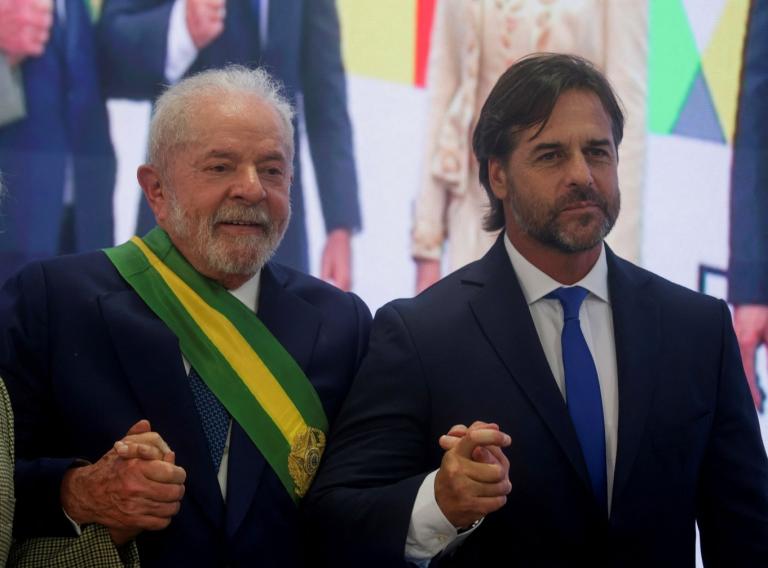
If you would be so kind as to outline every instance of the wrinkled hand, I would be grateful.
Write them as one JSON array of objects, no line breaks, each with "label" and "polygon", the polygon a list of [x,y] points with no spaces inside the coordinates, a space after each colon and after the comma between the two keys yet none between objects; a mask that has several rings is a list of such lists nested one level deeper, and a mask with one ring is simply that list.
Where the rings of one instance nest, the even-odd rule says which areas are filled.
[{"label": "wrinkled hand", "polygon": [[186,21],[188,30],[193,41],[198,50],[204,48],[220,35],[224,29],[224,23],[226,11],[226,0],[186,0]]},{"label": "wrinkled hand", "polygon": [[509,479],[509,463],[501,448],[509,446],[511,442],[510,436],[498,430],[498,425],[476,422],[468,428],[461,425],[454,426],[447,435],[440,438],[440,444],[446,451],[435,479],[435,496],[439,507],[448,520],[457,528],[467,527],[477,520],[502,507],[506,502],[506,497],[512,489]]},{"label": "wrinkled hand", "polygon": [[755,356],[757,348],[768,341],[768,306],[762,305],[736,305],[734,311],[734,327],[741,353],[743,365],[755,406],[759,408],[761,404],[761,397],[758,386],[755,368]]},{"label": "wrinkled hand", "polygon": [[29,56],[38,56],[42,54],[48,41],[53,20],[53,0],[0,0],[0,51],[4,53],[12,66]]},{"label": "wrinkled hand", "polygon": [[441,268],[440,261],[438,260],[416,259],[416,284],[415,291],[417,295],[435,283],[440,280],[441,274],[440,275]]},{"label": "wrinkled hand", "polygon": [[[69,470],[63,478],[61,488],[61,503],[68,516],[79,524],[98,523],[108,528],[114,542],[120,546],[144,530],[159,530],[167,527],[178,510],[184,493],[185,471],[174,464],[175,456],[172,451],[163,454],[163,459],[132,457],[123,459],[114,447],[95,464]],[[130,453],[132,443],[136,452],[147,452],[157,455],[167,448],[159,437],[148,436],[148,421],[140,421],[127,432],[126,450]]]},{"label": "wrinkled hand", "polygon": [[349,230],[345,229],[334,229],[328,234],[321,261],[321,279],[331,283],[342,290],[349,291],[352,285],[351,272],[352,257],[351,246],[351,235]]}]

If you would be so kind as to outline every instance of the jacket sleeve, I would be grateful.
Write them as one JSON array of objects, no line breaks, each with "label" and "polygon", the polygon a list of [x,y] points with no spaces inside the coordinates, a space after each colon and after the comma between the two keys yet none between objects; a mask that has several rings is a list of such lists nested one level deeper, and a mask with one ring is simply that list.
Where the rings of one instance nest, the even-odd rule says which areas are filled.
[{"label": "jacket sleeve", "polygon": [[346,78],[341,56],[340,26],[334,0],[310,0],[304,2],[302,29],[301,66],[303,107],[310,152],[315,172],[326,231],[342,228],[357,232],[361,227],[361,219],[353,145],[352,127],[347,109],[347,93]]},{"label": "jacket sleeve", "polygon": [[768,3],[756,1],[752,4],[745,43],[736,131],[734,140],[731,179],[729,288],[729,300],[736,304],[768,304],[768,130],[765,126],[768,122],[768,40]]},{"label": "jacket sleeve", "polygon": [[706,566],[757,566],[763,564],[768,556],[768,465],[755,410],[749,394],[727,305],[721,301],[721,362],[713,424],[704,459],[698,490],[697,518],[701,537],[702,557]]},{"label": "jacket sleeve", "polygon": [[316,534],[329,566],[398,566],[404,563],[405,542],[415,496],[428,468],[425,462],[425,428],[423,421],[428,419],[428,396],[417,355],[405,324],[395,309],[386,305],[378,313],[374,321],[368,353],[332,430],[319,473],[304,503],[304,513],[311,533]]},{"label": "jacket sleeve", "polygon": [[101,75],[106,96],[113,98],[143,99],[152,100],[161,92],[165,82],[165,67],[170,16],[174,0],[105,0],[98,26],[98,39],[100,50]]},{"label": "jacket sleeve", "polygon": [[57,414],[52,398],[53,386],[50,379],[46,287],[42,268],[36,263],[8,281],[0,292],[0,374],[5,382],[12,402],[16,437],[16,458],[15,475],[16,509],[13,532],[18,539],[36,536],[74,536],[74,529],[63,513],[60,501],[60,485],[65,472],[77,462],[74,458],[61,455],[61,448],[57,448]]}]

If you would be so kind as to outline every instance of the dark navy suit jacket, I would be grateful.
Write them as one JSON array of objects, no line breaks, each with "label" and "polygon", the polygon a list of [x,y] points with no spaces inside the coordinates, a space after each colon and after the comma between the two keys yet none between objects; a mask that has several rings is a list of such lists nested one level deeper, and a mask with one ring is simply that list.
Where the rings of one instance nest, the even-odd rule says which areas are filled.
[{"label": "dark navy suit jacket", "polygon": [[768,2],[754,0],[751,6],[745,43],[736,132],[734,140],[731,185],[730,244],[729,279],[729,300],[737,304],[757,304],[768,305],[768,127],[768,29]]},{"label": "dark navy suit jacket", "polygon": [[[258,0],[228,0],[224,32],[200,52],[188,73],[232,63],[263,67],[284,83],[288,97],[295,105],[300,99],[327,232],[339,228],[358,230],[361,224],[356,173],[353,155],[351,124],[348,116],[345,74],[341,59],[339,24],[334,0],[273,0],[269,2],[266,45],[263,50],[259,48]],[[155,99],[166,83],[165,70],[169,21],[173,0],[105,0],[100,21],[100,41],[104,63],[103,75],[109,97]],[[308,271],[307,239],[299,155],[299,129],[296,127],[296,155],[291,199],[293,216],[276,258],[279,262],[303,271]],[[140,233],[149,227],[139,226]]]},{"label": "dark navy suit jacket", "polygon": [[768,466],[753,405],[749,396],[726,304],[668,282],[608,253],[608,276],[615,335],[619,397],[618,449],[610,519],[595,503],[581,451],[566,405],[553,377],[503,242],[499,240],[484,258],[452,274],[416,298],[391,302],[376,313],[369,351],[334,427],[330,447],[305,505],[310,521],[329,543],[330,566],[355,565],[355,560],[369,554],[383,566],[397,566],[403,555],[410,516],[416,493],[426,473],[439,467],[442,455],[437,439],[456,423],[494,422],[513,439],[507,451],[512,489],[505,507],[487,517],[452,554],[438,559],[438,566],[493,566],[503,557],[505,566],[648,566],[694,567],[695,521],[701,528],[704,557],[709,566],[759,566],[768,560]]},{"label": "dark navy suit jacket", "polygon": [[8,188],[8,195],[0,206],[0,284],[29,261],[59,254],[67,161],[70,157],[74,193],[75,247],[77,251],[93,250],[113,244],[112,198],[115,180],[115,160],[109,134],[107,113],[99,82],[92,26],[83,0],[67,0],[65,21],[55,18],[47,46],[42,56],[26,58],[21,65],[27,113],[26,118],[0,128],[0,169]]},{"label": "dark navy suit jacket", "polygon": [[[32,264],[8,282],[0,295],[0,375],[5,379],[14,407],[17,437],[17,514],[15,530],[19,536],[71,534],[72,528],[62,515],[59,499],[60,479],[75,457],[95,462],[138,420],[146,417],[177,454],[177,463],[187,471],[186,493],[179,512],[165,531],[143,533],[137,540],[143,566],[301,566],[306,550],[299,532],[297,508],[261,454],[238,425],[233,424],[225,507],[188,382],[177,339],[121,278],[103,252],[97,252]],[[262,272],[258,316],[305,371],[319,395],[330,421],[336,416],[367,345],[370,314],[360,299],[313,278],[271,263]]]}]

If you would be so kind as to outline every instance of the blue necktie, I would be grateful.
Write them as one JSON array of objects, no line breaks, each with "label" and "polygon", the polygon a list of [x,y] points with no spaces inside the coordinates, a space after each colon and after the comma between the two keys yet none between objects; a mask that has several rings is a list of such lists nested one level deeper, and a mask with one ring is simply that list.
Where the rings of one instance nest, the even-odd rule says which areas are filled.
[{"label": "blue necktie", "polygon": [[221,461],[229,427],[229,414],[217,397],[211,391],[195,370],[191,369],[189,375],[190,385],[197,410],[200,416],[208,444],[211,457],[215,470],[218,471]]},{"label": "blue necktie", "polygon": [[601,505],[607,511],[607,502],[604,418],[598,376],[594,361],[580,327],[579,309],[588,291],[581,287],[576,286],[565,288],[559,288],[546,296],[558,300],[563,304],[564,322],[561,338],[563,366],[564,365],[567,406],[582,449],[591,481],[593,492]]}]

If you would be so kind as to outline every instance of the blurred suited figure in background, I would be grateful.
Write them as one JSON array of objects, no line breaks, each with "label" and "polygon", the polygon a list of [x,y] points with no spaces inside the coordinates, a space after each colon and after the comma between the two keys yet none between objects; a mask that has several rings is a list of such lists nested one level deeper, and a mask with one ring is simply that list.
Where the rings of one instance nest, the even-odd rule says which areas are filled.
[{"label": "blurred suited figure in background", "polygon": [[[0,112],[0,165],[9,191],[0,220],[0,283],[29,261],[58,254],[66,242],[64,252],[82,251],[111,245],[113,240],[112,198],[115,180],[115,160],[109,134],[108,119],[97,70],[91,14],[85,0],[0,0],[0,89],[15,94],[16,112]],[[66,203],[71,203],[73,219],[61,235]]]},{"label": "blurred suited figure in background", "polygon": [[729,301],[734,304],[734,324],[751,393],[756,406],[761,413],[764,409],[765,392],[758,382],[755,366],[756,349],[768,340],[768,131],[765,126],[768,122],[768,2],[753,1],[751,7],[745,44],[737,123],[734,141],[731,180],[729,287]]},{"label": "blurred suited figure in background", "polygon": [[[289,98],[303,117],[316,177],[327,237],[320,268],[320,276],[345,290],[351,288],[351,235],[361,227],[357,180],[353,152],[351,123],[348,116],[345,74],[341,59],[339,24],[334,0],[105,0],[99,36],[104,58],[103,74],[109,96],[134,99],[155,99],[166,83],[174,83],[184,76],[231,63],[262,67],[284,84]],[[291,197],[293,217],[274,260],[298,270],[309,271],[308,243],[299,153],[297,149],[294,164],[294,180]],[[146,202],[142,204],[136,233],[142,234],[155,224]],[[299,130],[295,127],[295,144],[298,149]]]}]

